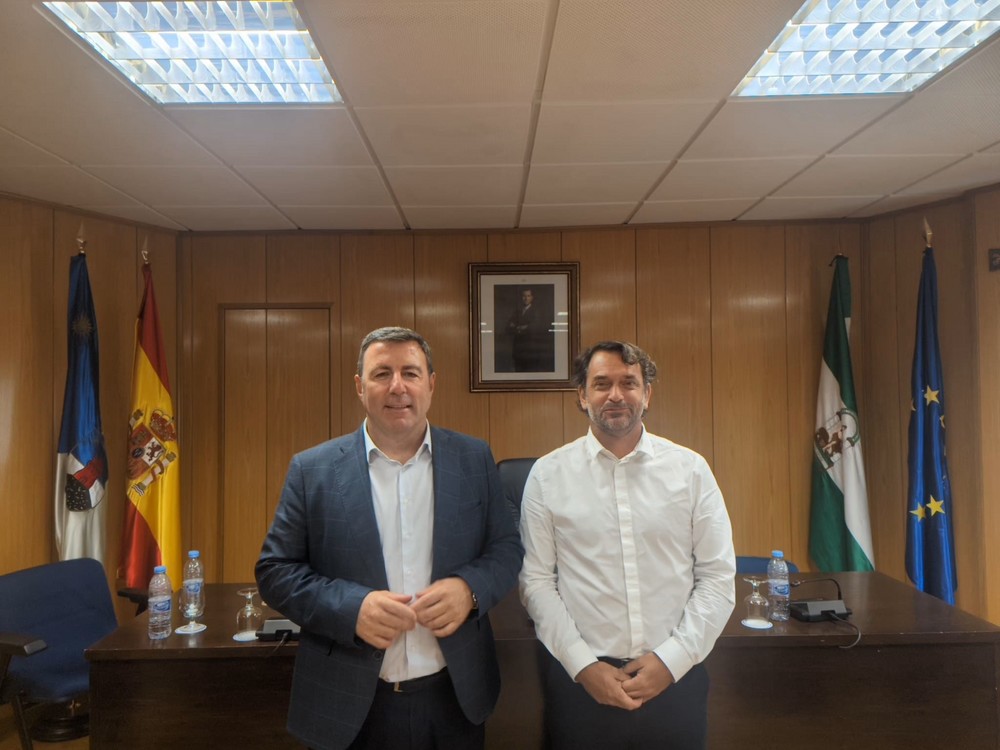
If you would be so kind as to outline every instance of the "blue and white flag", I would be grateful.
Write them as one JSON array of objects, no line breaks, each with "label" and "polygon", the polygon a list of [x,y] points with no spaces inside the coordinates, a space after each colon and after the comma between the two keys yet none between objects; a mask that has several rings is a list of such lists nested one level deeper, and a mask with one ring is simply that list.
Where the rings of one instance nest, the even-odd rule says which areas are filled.
[{"label": "blue and white flag", "polygon": [[55,532],[56,546],[61,560],[85,557],[95,558],[103,563],[106,533],[104,517],[106,506],[103,502],[107,480],[107,464],[100,416],[98,333],[85,255],[81,253],[71,258],[68,311],[68,341],[67,374],[57,460],[55,488]]},{"label": "blue and white flag", "polygon": [[911,378],[912,396],[909,429],[908,475],[909,479],[907,516],[906,559],[907,575],[917,588],[953,604],[957,587],[952,520],[952,503],[945,448],[945,404],[943,378],[937,326],[937,281],[933,249],[928,247],[924,254],[918,301],[916,333]]}]

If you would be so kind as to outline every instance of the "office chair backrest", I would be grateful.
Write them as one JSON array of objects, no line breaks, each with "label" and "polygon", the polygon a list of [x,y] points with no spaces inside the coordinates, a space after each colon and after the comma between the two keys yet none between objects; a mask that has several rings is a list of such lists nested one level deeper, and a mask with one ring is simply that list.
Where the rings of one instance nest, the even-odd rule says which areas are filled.
[{"label": "office chair backrest", "polygon": [[29,656],[12,658],[0,690],[0,702],[8,702],[17,692],[30,702],[59,702],[87,692],[89,688],[89,666],[83,653],[86,648],[116,629],[117,621],[103,566],[96,559],[84,558],[43,565],[0,576],[0,633],[20,634],[44,640],[47,648]]},{"label": "office chair backrest", "polygon": [[521,503],[526,479],[537,458],[513,458],[499,461],[497,467],[504,490],[505,498],[517,524],[519,524]]},{"label": "office chair backrest", "polygon": [[[767,567],[770,557],[748,556],[736,556],[736,568],[738,574],[758,574],[763,575],[767,573]],[[786,559],[786,562],[790,573],[798,573],[799,569],[797,565]]]}]

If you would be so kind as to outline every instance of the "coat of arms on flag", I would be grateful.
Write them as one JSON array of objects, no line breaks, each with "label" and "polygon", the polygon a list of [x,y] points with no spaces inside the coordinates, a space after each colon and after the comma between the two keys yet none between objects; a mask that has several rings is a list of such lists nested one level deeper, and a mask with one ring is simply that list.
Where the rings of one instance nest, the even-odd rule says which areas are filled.
[{"label": "coat of arms on flag", "polygon": [[147,421],[142,409],[136,409],[130,419],[129,451],[127,473],[130,484],[129,489],[143,496],[149,487],[178,456],[175,452],[168,450],[165,443],[176,443],[177,439],[176,427],[172,416],[160,409],[154,409]]}]

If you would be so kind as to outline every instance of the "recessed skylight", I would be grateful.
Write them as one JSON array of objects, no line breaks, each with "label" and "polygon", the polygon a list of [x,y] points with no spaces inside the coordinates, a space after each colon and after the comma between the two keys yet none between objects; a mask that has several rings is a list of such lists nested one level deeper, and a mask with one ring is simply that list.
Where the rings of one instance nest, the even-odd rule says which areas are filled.
[{"label": "recessed skylight", "polygon": [[762,55],[732,94],[741,97],[897,93],[912,91],[1000,30],[1000,0],[807,0]]},{"label": "recessed skylight", "polygon": [[54,14],[145,93],[161,104],[256,104],[341,102],[341,97],[309,33],[292,2],[261,0],[250,2],[43,2]]}]

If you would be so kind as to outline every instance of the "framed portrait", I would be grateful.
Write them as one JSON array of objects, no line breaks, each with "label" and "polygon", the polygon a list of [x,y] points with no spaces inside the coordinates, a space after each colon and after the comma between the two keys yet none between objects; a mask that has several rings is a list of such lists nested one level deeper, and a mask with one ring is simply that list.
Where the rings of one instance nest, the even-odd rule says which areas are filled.
[{"label": "framed portrait", "polygon": [[574,262],[556,263],[474,263],[469,265],[471,358],[471,391],[520,391],[571,390],[571,366],[579,348],[579,264]]}]

